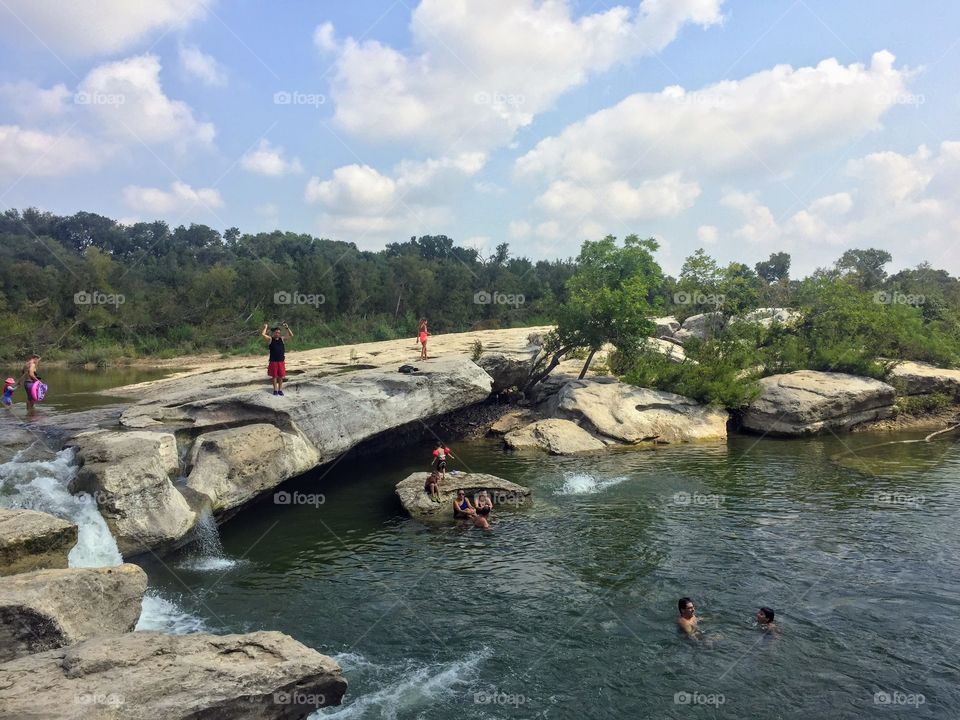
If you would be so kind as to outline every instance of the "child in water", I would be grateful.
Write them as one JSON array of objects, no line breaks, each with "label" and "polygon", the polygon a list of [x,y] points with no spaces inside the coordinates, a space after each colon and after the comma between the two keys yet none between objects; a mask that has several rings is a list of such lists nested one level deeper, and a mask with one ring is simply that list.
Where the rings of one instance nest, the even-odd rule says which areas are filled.
[{"label": "child in water", "polygon": [[0,402],[7,408],[11,407],[13,393],[16,387],[15,380],[9,376],[5,381],[3,393]]}]

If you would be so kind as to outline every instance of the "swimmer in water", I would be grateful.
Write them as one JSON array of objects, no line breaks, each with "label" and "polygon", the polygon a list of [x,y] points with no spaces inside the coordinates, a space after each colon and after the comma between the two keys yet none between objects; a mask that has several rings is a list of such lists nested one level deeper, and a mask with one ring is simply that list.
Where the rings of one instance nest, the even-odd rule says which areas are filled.
[{"label": "swimmer in water", "polygon": [[689,597],[681,597],[678,602],[678,607],[679,613],[676,620],[677,626],[687,634],[690,638],[697,638],[698,634],[698,629],[697,625],[699,620],[695,614],[695,607],[692,601]]},{"label": "swimmer in water", "polygon": [[774,610],[765,606],[759,608],[755,618],[758,625],[763,631],[776,634],[780,631],[774,620],[775,614]]}]

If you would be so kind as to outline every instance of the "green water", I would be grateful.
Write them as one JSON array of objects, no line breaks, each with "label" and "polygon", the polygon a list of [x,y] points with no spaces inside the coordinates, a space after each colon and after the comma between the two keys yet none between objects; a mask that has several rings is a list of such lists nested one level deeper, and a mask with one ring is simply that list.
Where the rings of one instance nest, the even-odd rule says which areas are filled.
[{"label": "green water", "polygon": [[[333,467],[287,485],[288,492],[323,493],[324,504],[295,506],[261,502],[220,528],[225,557],[211,559],[196,547],[148,566],[152,586],[213,632],[278,629],[340,660],[351,685],[343,707],[321,711],[320,717],[405,718],[951,718],[959,716],[960,546],[956,527],[960,508],[960,453],[953,441],[858,450],[896,437],[854,434],[840,439],[775,440],[733,436],[727,445],[624,452],[586,459],[510,454],[488,441],[457,445],[463,469],[490,472],[533,487],[533,507],[496,513],[491,532],[455,524],[429,528],[404,516],[392,487],[410,471],[424,468],[424,449],[360,460],[348,455]],[[674,625],[678,597],[692,596],[706,637],[702,643],[679,637]],[[770,638],[752,624],[758,605],[775,607],[782,634]]]},{"label": "green water", "polygon": [[[39,375],[49,387],[44,401],[37,405],[38,412],[48,409],[54,411],[77,411],[117,404],[121,399],[96,393],[102,390],[161,378],[171,374],[171,370],[163,370],[123,367],[89,370],[81,368],[46,366],[41,363]],[[11,377],[17,381],[18,386],[14,394],[14,410],[22,416],[26,413],[26,394],[20,381],[21,367],[8,367],[1,370],[2,378]]]}]

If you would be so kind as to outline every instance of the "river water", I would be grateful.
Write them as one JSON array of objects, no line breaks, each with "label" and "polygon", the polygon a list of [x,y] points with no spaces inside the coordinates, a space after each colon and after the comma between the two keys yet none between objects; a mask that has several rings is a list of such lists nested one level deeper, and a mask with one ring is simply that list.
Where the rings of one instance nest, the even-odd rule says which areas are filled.
[{"label": "river water", "polygon": [[[960,450],[951,437],[928,443],[888,444],[917,435],[859,434],[793,441],[734,436],[725,444],[670,447],[575,459],[506,452],[494,441],[455,444],[456,469],[489,472],[532,487],[533,504],[496,510],[492,530],[485,532],[453,523],[430,527],[406,518],[393,493],[394,483],[428,463],[428,447],[342,460],[284,485],[286,504],[266,498],[218,529],[205,518],[194,544],[173,555],[143,563],[151,581],[138,629],[231,633],[276,628],[339,660],[351,685],[343,706],[317,712],[317,718],[953,718],[960,715],[960,612]],[[76,468],[70,452],[0,465],[0,504],[45,509],[78,522],[82,532],[72,566],[118,563],[115,544],[91,504],[63,490]],[[678,597],[694,599],[704,635],[697,642],[678,635],[674,625]],[[779,635],[761,633],[752,620],[760,604],[776,609]]]}]

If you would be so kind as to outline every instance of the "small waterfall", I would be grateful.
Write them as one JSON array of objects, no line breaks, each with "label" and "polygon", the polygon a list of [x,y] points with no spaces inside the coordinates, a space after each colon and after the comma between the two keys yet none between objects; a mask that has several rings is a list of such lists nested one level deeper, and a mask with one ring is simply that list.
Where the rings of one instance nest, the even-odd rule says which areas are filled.
[{"label": "small waterfall", "polygon": [[[94,499],[88,494],[72,495],[67,488],[78,469],[73,450],[67,448],[44,460],[27,460],[27,451],[21,451],[8,462],[0,464],[0,507],[42,511],[73,522],[78,528],[78,542],[68,556],[69,567],[93,567],[116,566],[123,562],[116,541],[98,510]],[[176,603],[161,596],[154,590],[148,589],[143,601],[142,612],[136,630],[156,630],[180,634],[205,630],[201,620],[184,612]],[[219,539],[214,525],[214,534],[219,545]]]},{"label": "small waterfall", "polygon": [[234,567],[238,561],[232,559],[227,556],[224,550],[216,521],[209,509],[203,509],[194,530],[194,540],[191,545],[191,551],[189,555],[178,567],[193,570],[224,570]]}]

